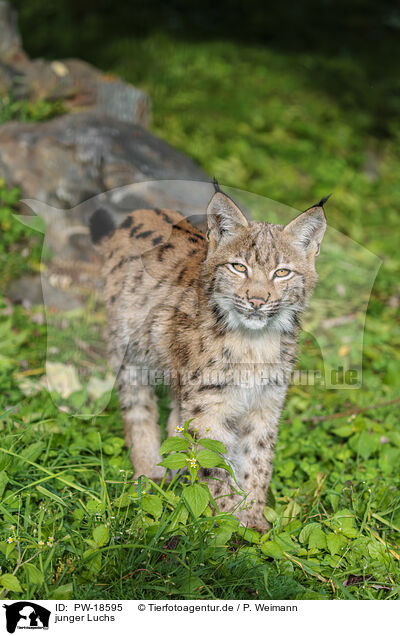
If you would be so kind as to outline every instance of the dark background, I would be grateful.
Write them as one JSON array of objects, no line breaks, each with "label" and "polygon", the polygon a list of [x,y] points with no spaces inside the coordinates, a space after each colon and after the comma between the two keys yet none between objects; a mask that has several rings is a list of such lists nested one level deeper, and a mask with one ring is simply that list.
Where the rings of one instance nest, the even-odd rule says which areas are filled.
[{"label": "dark background", "polygon": [[[319,72],[317,67],[310,69],[313,82],[340,100],[343,94],[350,105],[367,110],[371,118],[371,132],[380,135],[390,134],[391,120],[400,114],[399,40],[400,34],[400,5],[389,1],[353,0],[305,0],[298,2],[261,3],[256,0],[215,2],[206,0],[160,2],[156,0],[129,1],[81,0],[12,0],[18,11],[24,46],[31,56],[56,57],[81,57],[105,68],[112,63],[109,52],[111,43],[125,37],[142,38],[154,32],[167,32],[185,40],[223,39],[234,40],[287,52],[307,53],[334,57],[337,63],[329,71]],[[349,60],[354,63],[349,66],[345,63]]]}]

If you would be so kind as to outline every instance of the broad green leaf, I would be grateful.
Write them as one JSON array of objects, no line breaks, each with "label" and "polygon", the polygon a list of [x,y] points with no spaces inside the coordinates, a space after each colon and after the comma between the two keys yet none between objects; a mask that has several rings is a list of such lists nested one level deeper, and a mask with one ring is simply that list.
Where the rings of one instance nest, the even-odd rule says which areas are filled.
[{"label": "broad green leaf", "polygon": [[268,506],[265,506],[263,510],[263,514],[266,520],[270,523],[274,523],[274,522],[278,517],[279,516],[277,512],[272,508]]},{"label": "broad green leaf", "polygon": [[44,582],[44,576],[42,572],[33,564],[31,563],[27,563],[24,567],[29,582],[35,584],[40,584]]},{"label": "broad green leaf", "polygon": [[1,470],[3,471],[0,471],[0,498],[1,498],[7,485],[8,481],[8,476],[6,471],[5,470]]},{"label": "broad green leaf", "polygon": [[72,598],[73,592],[73,585],[72,583],[68,583],[60,586],[50,594],[50,599],[55,600],[67,600]]},{"label": "broad green leaf", "polygon": [[308,545],[309,549],[317,548],[318,549],[322,549],[326,548],[326,536],[321,528],[315,527],[310,533],[308,540]]},{"label": "broad green leaf", "polygon": [[93,537],[97,547],[101,547],[108,543],[109,539],[109,531],[107,527],[103,524],[101,525],[96,527],[93,531]]},{"label": "broad green leaf", "polygon": [[307,543],[310,535],[313,530],[317,528],[321,529],[321,524],[313,522],[304,526],[299,535],[299,541],[302,543]]},{"label": "broad green leaf", "polygon": [[189,449],[189,441],[183,438],[179,437],[170,437],[164,441],[161,445],[160,451],[160,455],[168,453],[174,451],[181,451]]},{"label": "broad green leaf", "polygon": [[188,506],[196,517],[200,516],[208,504],[209,500],[209,494],[207,490],[198,484],[194,484],[184,488],[183,495],[184,499]]},{"label": "broad green leaf", "polygon": [[86,510],[91,514],[100,514],[104,513],[105,509],[105,505],[102,502],[91,499],[86,504]]},{"label": "broad green leaf", "polygon": [[295,553],[297,554],[300,549],[299,545],[293,541],[291,535],[285,531],[275,536],[274,540],[280,545],[283,551],[291,553]]},{"label": "broad green leaf", "polygon": [[242,538],[251,543],[256,543],[258,544],[260,540],[260,534],[255,530],[251,528],[247,528],[243,526],[239,526],[236,531]]},{"label": "broad green leaf", "polygon": [[199,444],[205,448],[209,450],[224,454],[227,452],[225,445],[221,442],[220,441],[207,438],[203,438],[199,440]]},{"label": "broad green leaf", "polygon": [[158,465],[162,466],[166,468],[175,469],[181,469],[187,466],[186,456],[181,453],[175,453],[170,455],[158,464]]},{"label": "broad green leaf", "polygon": [[143,497],[141,502],[143,510],[152,515],[156,520],[161,516],[163,508],[162,506],[162,502],[159,496],[155,495],[147,495]]},{"label": "broad green leaf", "polygon": [[330,533],[326,535],[326,543],[329,551],[331,555],[340,554],[342,550],[342,548],[346,545],[347,541],[345,537],[344,537],[339,533]]},{"label": "broad green leaf", "polygon": [[18,579],[15,575],[11,574],[3,574],[0,578],[0,584],[6,588],[13,592],[22,592],[22,589]]},{"label": "broad green leaf", "polygon": [[356,454],[360,455],[363,459],[367,459],[375,452],[380,448],[380,435],[377,433],[369,433],[366,429],[360,434],[353,435],[349,440],[348,443],[350,447]]},{"label": "broad green leaf", "polygon": [[210,468],[214,467],[219,466],[222,460],[220,456],[216,452],[209,450],[200,450],[197,454],[196,458],[199,464],[204,468]]},{"label": "broad green leaf", "polygon": [[332,429],[332,432],[336,435],[340,437],[350,437],[354,431],[354,429],[352,425],[345,425],[340,427]]},{"label": "broad green leaf", "polygon": [[[128,493],[129,492],[125,492],[115,499],[114,500],[114,505],[118,507],[119,508],[124,508],[128,507],[131,502],[132,498]],[[138,497],[137,491],[136,493],[136,497]]]},{"label": "broad green leaf", "polygon": [[284,558],[284,556],[282,548],[274,541],[268,541],[261,545],[261,552],[265,555],[271,557],[275,559],[279,559]]}]

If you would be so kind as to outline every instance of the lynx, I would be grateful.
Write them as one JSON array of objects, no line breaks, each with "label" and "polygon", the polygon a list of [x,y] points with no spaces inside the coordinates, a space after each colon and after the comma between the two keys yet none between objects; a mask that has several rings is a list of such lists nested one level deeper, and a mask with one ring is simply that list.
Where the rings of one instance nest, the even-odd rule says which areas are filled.
[{"label": "lynx", "polygon": [[[245,525],[261,529],[267,527],[263,512],[273,467],[273,457],[280,416],[295,360],[300,320],[317,280],[315,262],[325,230],[324,199],[298,216],[286,226],[248,220],[232,199],[217,187],[207,209],[208,228],[205,235],[178,212],[166,209],[136,210],[129,214],[117,229],[105,209],[96,211],[90,220],[92,240],[104,254],[103,278],[109,329],[109,357],[116,374],[126,438],[136,476],[143,474],[159,480],[165,472],[159,465],[160,433],[154,383],[161,379],[170,386],[172,407],[167,428],[169,435],[175,435],[184,422],[191,420],[189,430],[222,441],[236,476],[236,483],[220,469],[201,469],[221,510],[234,511]],[[242,506],[243,492],[247,494],[246,505]]]}]

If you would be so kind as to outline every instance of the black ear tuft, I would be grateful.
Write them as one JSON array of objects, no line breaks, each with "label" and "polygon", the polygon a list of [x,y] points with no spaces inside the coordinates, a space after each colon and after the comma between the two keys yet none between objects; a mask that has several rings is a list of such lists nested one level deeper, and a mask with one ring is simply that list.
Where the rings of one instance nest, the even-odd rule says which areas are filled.
[{"label": "black ear tuft", "polygon": [[216,192],[222,192],[222,191],[216,178],[215,176],[213,179],[213,183],[215,191]]},{"label": "black ear tuft", "polygon": [[104,238],[112,235],[115,229],[115,225],[113,220],[111,216],[107,210],[101,208],[96,210],[90,218],[89,223],[91,237],[94,244],[99,244]]},{"label": "black ear tuft", "polygon": [[323,207],[323,206],[330,197],[332,194],[332,193],[328,195],[320,200],[314,207]]}]

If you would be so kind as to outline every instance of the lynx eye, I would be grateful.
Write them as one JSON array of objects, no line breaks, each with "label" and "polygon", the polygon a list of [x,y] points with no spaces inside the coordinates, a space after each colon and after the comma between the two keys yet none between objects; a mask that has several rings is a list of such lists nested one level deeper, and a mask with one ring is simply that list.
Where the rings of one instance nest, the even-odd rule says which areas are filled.
[{"label": "lynx eye", "polygon": [[282,268],[277,270],[276,270],[274,274],[274,277],[282,278],[288,276],[291,272],[291,270]]},{"label": "lynx eye", "polygon": [[247,267],[244,265],[240,263],[230,263],[230,265],[232,268],[238,272],[243,273],[247,272]]}]

